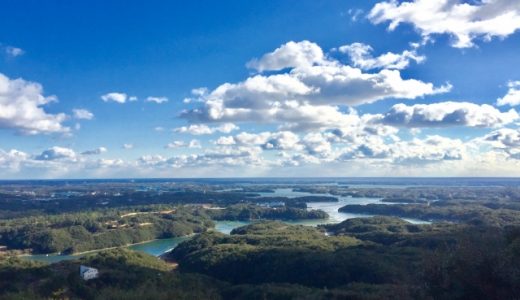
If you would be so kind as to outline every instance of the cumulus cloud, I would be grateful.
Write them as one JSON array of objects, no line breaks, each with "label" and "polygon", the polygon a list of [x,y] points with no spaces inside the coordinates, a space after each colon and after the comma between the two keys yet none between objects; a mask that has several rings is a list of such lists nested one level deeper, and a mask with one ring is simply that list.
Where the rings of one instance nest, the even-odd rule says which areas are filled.
[{"label": "cumulus cloud", "polygon": [[463,48],[473,47],[475,38],[482,38],[487,41],[495,37],[505,38],[514,33],[520,28],[520,5],[517,1],[505,0],[485,0],[468,2],[459,0],[418,0],[402,2],[392,0],[378,3],[371,9],[368,18],[375,24],[390,22],[388,29],[393,30],[402,23],[410,23],[416,28],[423,38],[427,39],[436,34],[448,34],[454,38],[452,47]]},{"label": "cumulus cloud", "polygon": [[[236,144],[246,146],[259,146],[265,150],[298,150],[303,147],[299,144],[299,136],[289,131],[282,131],[278,132],[264,132],[256,134],[252,133],[243,132],[237,135],[232,138],[233,142],[231,143],[231,140],[227,140],[228,143],[221,143],[222,144]],[[226,140],[221,140],[223,142]]]},{"label": "cumulus cloud", "polygon": [[215,127],[210,127],[204,124],[194,124],[192,125],[179,127],[174,129],[174,132],[181,133],[186,133],[194,135],[206,135],[213,134],[217,132],[224,133],[229,133],[235,130],[239,130],[239,127],[232,123],[225,123]]},{"label": "cumulus cloud", "polygon": [[215,142],[216,145],[232,145],[236,144],[236,143],[233,136],[220,136]]},{"label": "cumulus cloud", "polygon": [[200,141],[195,139],[194,139],[190,141],[188,145],[188,148],[198,148],[198,149],[202,148],[202,145]]},{"label": "cumulus cloud", "polygon": [[520,81],[512,81],[508,83],[508,88],[509,88],[507,93],[504,97],[497,99],[497,105],[502,106],[507,105],[511,106],[515,106],[520,105]]},{"label": "cumulus cloud", "polygon": [[94,118],[94,114],[89,111],[85,109],[73,109],[73,116],[75,119],[82,120],[91,120]]},{"label": "cumulus cloud", "polygon": [[187,148],[198,149],[202,148],[202,146],[199,140],[194,139],[189,142],[182,141],[178,140],[174,141],[171,142],[166,145],[166,148],[172,149],[179,148]]},{"label": "cumulus cloud", "polygon": [[[376,175],[387,174],[391,175],[430,174],[434,175],[445,174],[470,175],[473,170],[480,174],[493,174],[498,169],[506,174],[515,174],[520,166],[520,133],[518,129],[500,128],[480,138],[466,141],[429,134],[425,138],[415,137],[409,140],[401,140],[389,134],[385,136],[373,134],[369,132],[338,132],[331,130],[298,134],[282,131],[254,133],[240,133],[234,136],[227,136],[219,138],[213,147],[206,148],[199,153],[165,156],[154,154],[144,155],[135,160],[109,159],[99,159],[85,153],[79,154],[72,149],[61,147],[52,147],[36,155],[31,155],[18,150],[4,151],[0,149],[0,167],[3,175],[27,172],[42,177],[71,176],[71,174],[85,174],[96,177],[116,174],[124,176],[129,174],[170,176],[173,169],[179,174],[192,174],[195,169],[201,176],[209,172],[230,176],[243,173],[244,166],[253,167],[257,175],[264,171],[272,173],[285,174],[286,170],[291,170],[310,175],[323,171],[330,175]],[[171,143],[176,148],[197,147],[199,141],[193,140],[189,142],[175,141]]]},{"label": "cumulus cloud", "polygon": [[485,138],[486,141],[495,142],[495,146],[502,148],[505,147],[520,147],[520,130],[507,128],[503,128],[492,132],[486,135]]},{"label": "cumulus cloud", "polygon": [[11,79],[0,73],[0,128],[13,129],[20,133],[32,135],[38,134],[61,133],[66,133],[70,131],[70,127],[65,127],[62,123],[68,118],[64,113],[55,114],[48,114],[42,107],[57,100],[55,96],[43,96],[43,89],[40,84],[19,79]]},{"label": "cumulus cloud", "polygon": [[430,104],[417,104],[409,106],[404,104],[397,104],[392,107],[390,111],[379,117],[381,122],[388,125],[414,128],[415,127],[440,127],[457,126],[480,127],[497,127],[509,124],[519,119],[518,113],[513,109],[506,112],[502,112],[490,105],[485,104],[479,105],[467,102],[451,102],[449,101]]},{"label": "cumulus cloud", "polygon": [[464,159],[467,154],[466,145],[460,139],[452,139],[436,135],[428,136],[424,139],[414,138],[407,141],[397,141],[389,143],[385,143],[382,139],[375,137],[370,138],[361,143],[355,143],[343,148],[338,158],[341,161],[358,160],[362,159],[383,161],[389,164],[398,165],[416,165],[436,163],[447,161],[455,161]]},{"label": "cumulus cloud", "polygon": [[150,102],[160,104],[168,102],[168,98],[166,97],[156,97],[150,96],[146,98],[146,102]]},{"label": "cumulus cloud", "polygon": [[128,149],[126,150],[130,149],[133,149],[134,147],[134,145],[129,143],[126,143],[122,145],[123,149]]},{"label": "cumulus cloud", "polygon": [[507,153],[510,158],[520,159],[520,129],[501,128],[486,135],[481,141],[491,144],[494,148],[499,149]]},{"label": "cumulus cloud", "polygon": [[338,51],[342,53],[348,54],[354,66],[364,70],[379,69],[381,68],[386,69],[404,69],[408,67],[411,61],[415,61],[417,63],[421,63],[427,58],[424,56],[418,55],[415,50],[406,50],[399,54],[388,52],[377,57],[373,57],[372,54],[373,48],[369,45],[361,43],[353,43],[353,44],[342,46],[338,48]]},{"label": "cumulus cloud", "polygon": [[166,148],[171,148],[169,149],[178,148],[185,147],[186,145],[187,144],[183,141],[173,141],[171,142],[166,145]]},{"label": "cumulus cloud", "polygon": [[435,135],[433,136],[429,136],[423,140],[415,138],[410,141],[401,141],[392,146],[391,151],[394,163],[403,164],[427,163],[450,160],[462,160],[466,154],[466,147],[460,139],[453,139]]},{"label": "cumulus cloud", "polygon": [[325,56],[321,48],[317,44],[307,41],[297,42],[291,41],[276,49],[272,52],[264,55],[259,59],[254,59],[245,64],[249,68],[255,69],[260,72],[269,71],[276,71],[288,68],[307,67],[317,64],[321,65],[327,63]]},{"label": "cumulus cloud", "polygon": [[100,147],[95,149],[89,150],[87,150],[81,153],[81,155],[98,155],[104,153],[108,151],[107,148],[104,147]]},{"label": "cumulus cloud", "polygon": [[113,92],[105,94],[101,96],[101,98],[104,102],[114,102],[122,104],[126,103],[128,101],[136,101],[138,97],[132,96],[129,97],[126,93],[114,92]]},{"label": "cumulus cloud", "polygon": [[62,147],[55,146],[45,150],[40,154],[36,156],[35,155],[35,160],[50,161],[54,161],[58,160],[65,161],[76,161],[77,159],[77,155],[76,153],[73,149]]},{"label": "cumulus cloud", "polygon": [[146,155],[139,158],[137,164],[141,167],[150,167],[158,169],[167,168],[189,168],[215,166],[230,166],[234,167],[241,166],[261,166],[264,162],[263,158],[259,155],[262,151],[258,148],[244,147],[229,148],[231,147],[218,147],[214,149],[208,149],[205,153],[199,154],[179,155],[169,158],[159,155]]},{"label": "cumulus cloud", "polygon": [[167,160],[166,158],[160,155],[142,155],[138,160],[138,164],[144,166],[157,166],[157,165],[165,163]]},{"label": "cumulus cloud", "polygon": [[14,149],[7,151],[0,149],[0,169],[15,171],[15,172],[20,170],[20,168],[21,164],[30,158],[30,155],[24,152]]},{"label": "cumulus cloud", "polygon": [[268,75],[261,74],[252,76],[241,82],[235,83],[226,83],[203,95],[199,100],[203,105],[183,112],[181,116],[195,122],[276,122],[303,123],[311,119],[320,119],[319,123],[332,123],[333,119],[326,122],[325,118],[337,118],[340,114],[337,105],[354,106],[391,98],[412,99],[446,92],[452,89],[450,85],[436,87],[432,84],[413,79],[403,79],[399,70],[383,69],[373,73],[366,73],[359,69],[324,56],[318,45],[307,41],[297,43],[290,42],[250,64],[262,71],[270,70],[289,69],[285,73]]}]

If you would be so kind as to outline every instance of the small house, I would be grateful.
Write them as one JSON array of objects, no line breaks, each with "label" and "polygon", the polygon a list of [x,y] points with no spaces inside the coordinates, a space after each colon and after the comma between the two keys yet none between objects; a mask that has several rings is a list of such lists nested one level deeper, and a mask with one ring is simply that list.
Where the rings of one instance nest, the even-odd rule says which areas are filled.
[{"label": "small house", "polygon": [[96,278],[99,276],[99,272],[98,269],[81,265],[80,268],[80,275],[83,280],[88,280]]}]

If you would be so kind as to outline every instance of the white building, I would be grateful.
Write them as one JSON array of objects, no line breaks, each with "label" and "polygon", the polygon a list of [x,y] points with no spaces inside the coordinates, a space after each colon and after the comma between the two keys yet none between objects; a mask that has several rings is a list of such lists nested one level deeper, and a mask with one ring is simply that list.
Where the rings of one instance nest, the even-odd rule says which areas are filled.
[{"label": "white building", "polygon": [[99,272],[98,269],[85,266],[81,265],[80,268],[80,275],[84,280],[88,280],[96,278],[99,276]]}]

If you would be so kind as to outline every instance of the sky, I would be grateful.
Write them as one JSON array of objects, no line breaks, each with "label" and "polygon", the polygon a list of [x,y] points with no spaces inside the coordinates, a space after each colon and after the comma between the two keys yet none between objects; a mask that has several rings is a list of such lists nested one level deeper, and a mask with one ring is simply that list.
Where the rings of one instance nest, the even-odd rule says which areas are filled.
[{"label": "sky", "polygon": [[355,1],[351,0],[221,1],[46,1],[8,0],[2,2],[0,12],[0,179],[215,177],[400,176],[520,176],[520,0],[385,0]]}]

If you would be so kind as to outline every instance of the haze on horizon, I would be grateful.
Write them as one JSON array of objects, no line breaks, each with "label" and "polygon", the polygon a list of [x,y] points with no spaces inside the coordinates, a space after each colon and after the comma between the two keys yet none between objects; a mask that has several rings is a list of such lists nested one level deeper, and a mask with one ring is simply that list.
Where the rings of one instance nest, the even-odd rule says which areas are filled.
[{"label": "haze on horizon", "polygon": [[388,176],[520,176],[520,75],[518,50],[520,43],[520,2],[504,0],[470,1],[448,0],[381,1],[277,1],[236,1],[202,3],[154,1],[139,3],[95,1],[84,3],[56,1],[10,1],[3,3],[0,12],[0,179],[49,178],[231,177]]}]

